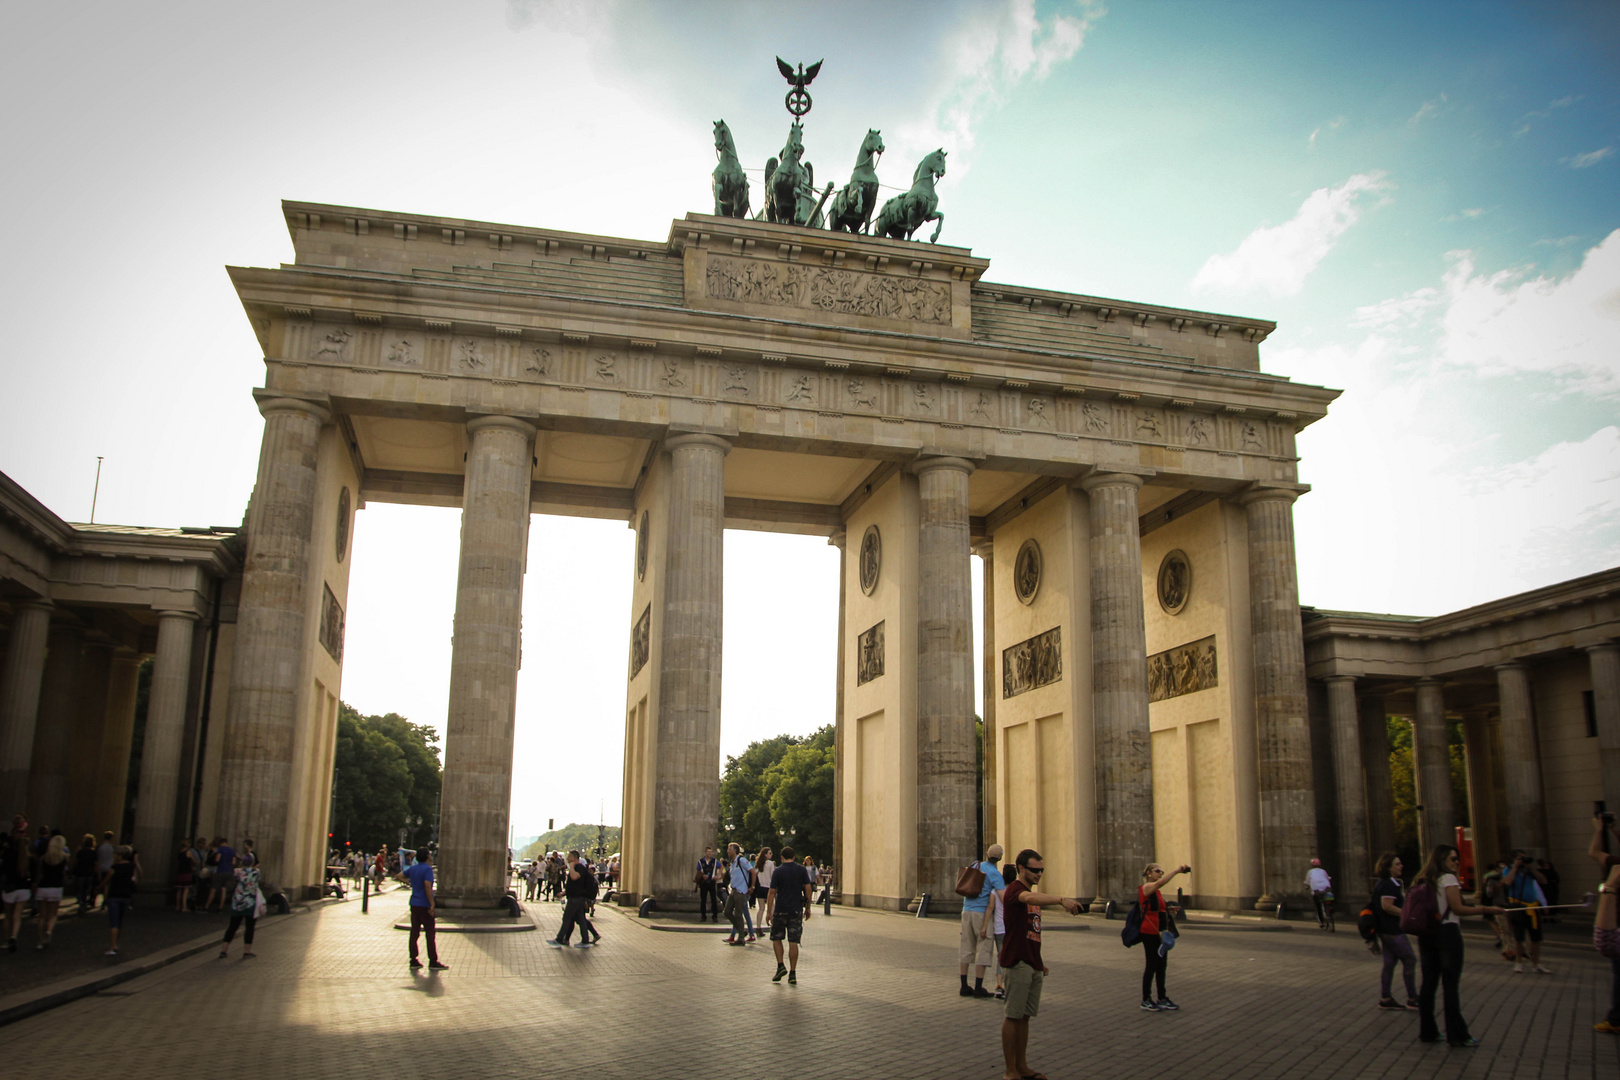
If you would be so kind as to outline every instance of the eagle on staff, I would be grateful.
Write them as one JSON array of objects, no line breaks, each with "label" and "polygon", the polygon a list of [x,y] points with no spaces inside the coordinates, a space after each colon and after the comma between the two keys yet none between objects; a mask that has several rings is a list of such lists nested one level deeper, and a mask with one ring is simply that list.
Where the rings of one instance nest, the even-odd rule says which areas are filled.
[{"label": "eagle on staff", "polygon": [[776,59],[780,72],[793,88],[786,97],[786,106],[792,115],[800,118],[811,109],[812,101],[806,89],[818,73],[823,61],[818,60],[807,69],[800,63],[796,73],[793,66],[778,56]]}]

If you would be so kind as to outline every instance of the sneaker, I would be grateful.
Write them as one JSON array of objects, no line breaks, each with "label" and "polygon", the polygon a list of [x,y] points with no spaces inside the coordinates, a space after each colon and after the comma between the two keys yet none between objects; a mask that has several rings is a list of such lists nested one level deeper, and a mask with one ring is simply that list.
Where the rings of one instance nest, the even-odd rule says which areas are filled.
[{"label": "sneaker", "polygon": [[592,942],[583,940],[572,946],[578,949],[585,949],[592,948],[593,946]]},{"label": "sneaker", "polygon": [[1178,1011],[1179,1007],[1171,999],[1164,997],[1157,1001],[1158,1008],[1163,1011]]},{"label": "sneaker", "polygon": [[1143,999],[1141,1003],[1140,1008],[1145,1011],[1160,1011],[1160,1006],[1150,999]]},{"label": "sneaker", "polygon": [[1405,1006],[1406,1010],[1421,1011],[1422,1006],[1416,999],[1408,999]]},{"label": "sneaker", "polygon": [[1539,963],[1535,964],[1533,969],[1535,973],[1547,974],[1551,974],[1550,970]]},{"label": "sneaker", "polygon": [[788,983],[791,985],[796,985],[796,971],[791,971],[788,976]]},{"label": "sneaker", "polygon": [[595,934],[591,940],[593,945],[599,944],[603,937],[599,934]]},{"label": "sneaker", "polygon": [[1392,998],[1386,998],[1380,1000],[1378,1004],[1378,1008],[1388,1010],[1392,1010],[1405,1011],[1406,1007],[1399,1004]]},{"label": "sneaker", "polygon": [[449,965],[443,963],[438,961],[433,961],[428,965],[430,970],[434,970],[436,971],[449,969]]},{"label": "sneaker", "polygon": [[959,996],[964,997],[973,997],[973,990],[964,983],[960,987],[959,992]]},{"label": "sneaker", "polygon": [[102,955],[110,957],[114,957],[118,956],[118,951],[115,949],[109,949]]},{"label": "sneaker", "polygon": [[546,944],[552,947],[558,948],[565,947],[566,943],[554,938],[550,939],[546,939]]},{"label": "sneaker", "polygon": [[1595,1024],[1593,1030],[1599,1033],[1620,1034],[1620,1024],[1612,1024],[1606,1019]]},{"label": "sneaker", "polygon": [[1523,973],[1523,966],[1521,962],[1515,962],[1513,969],[1513,973],[1516,974]]},{"label": "sneaker", "polygon": [[733,940],[727,940],[726,944],[731,946],[744,947],[746,946],[746,940],[740,938]]},{"label": "sneaker", "polygon": [[1463,1040],[1449,1043],[1450,1046],[1458,1048],[1477,1048],[1481,1045],[1480,1041],[1472,1037]]},{"label": "sneaker", "polygon": [[732,945],[736,944],[736,935],[729,935],[724,939],[724,943],[728,945]]},{"label": "sneaker", "polygon": [[784,964],[778,963],[772,982],[780,982],[788,973],[788,969]]},{"label": "sneaker", "polygon": [[756,943],[756,934],[750,932],[747,937],[747,943]]},{"label": "sneaker", "polygon": [[997,988],[994,993],[994,998],[998,1000],[1005,1000],[1006,996],[1006,992],[1004,988]]}]

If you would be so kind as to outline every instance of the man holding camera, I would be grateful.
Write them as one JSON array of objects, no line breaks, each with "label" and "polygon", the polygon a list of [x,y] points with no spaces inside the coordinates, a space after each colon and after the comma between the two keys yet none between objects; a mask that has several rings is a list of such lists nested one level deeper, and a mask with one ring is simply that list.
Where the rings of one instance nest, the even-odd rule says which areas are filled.
[{"label": "man holding camera", "polygon": [[[1502,882],[1509,913],[1508,919],[1514,937],[1516,960],[1513,973],[1522,973],[1527,951],[1534,973],[1551,974],[1540,962],[1540,947],[1543,936],[1541,924],[1546,903],[1542,888],[1545,882],[1528,853],[1520,848],[1512,853],[1512,863],[1503,871]],[[1528,951],[1525,943],[1528,936]]]}]

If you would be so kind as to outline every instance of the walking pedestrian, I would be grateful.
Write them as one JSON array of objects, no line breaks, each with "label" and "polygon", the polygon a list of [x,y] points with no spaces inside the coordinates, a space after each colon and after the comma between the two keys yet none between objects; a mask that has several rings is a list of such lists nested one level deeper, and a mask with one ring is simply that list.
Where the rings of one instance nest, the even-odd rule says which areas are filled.
[{"label": "walking pedestrian", "polygon": [[[116,857],[116,846],[114,842],[114,834],[111,830],[103,831],[101,840],[96,849],[96,871],[99,891],[101,883],[114,864]],[[105,897],[103,896],[102,903],[105,908]]]},{"label": "walking pedestrian", "polygon": [[[1402,880],[1405,864],[1395,852],[1385,852],[1379,858],[1375,871],[1378,881],[1371,893],[1382,960],[1379,1009],[1404,1011],[1420,1009],[1414,973],[1416,961],[1410,942],[1400,928],[1400,915],[1405,896]],[[1391,994],[1393,973],[1397,963],[1401,966],[1407,1001],[1404,1006],[1395,1001]]]},{"label": "walking pedestrian", "polygon": [[[1142,997],[1140,1008],[1146,1011],[1176,1011],[1180,1007],[1166,996],[1167,957],[1176,940],[1173,920],[1161,889],[1177,876],[1190,873],[1190,865],[1183,864],[1167,875],[1157,863],[1150,863],[1143,871],[1143,882],[1138,891],[1138,902],[1142,908],[1141,935],[1140,942],[1144,947],[1146,955],[1141,987]],[[1156,985],[1158,997],[1154,999],[1151,992]]]},{"label": "walking pedestrian", "polygon": [[741,946],[756,939],[751,924],[745,929],[750,903],[750,891],[753,878],[753,866],[750,860],[741,853],[740,846],[733,842],[727,848],[729,863],[728,878],[729,890],[725,906],[725,915],[732,924],[732,934],[725,940],[728,945]]},{"label": "walking pedestrian", "polygon": [[1000,962],[1007,971],[1007,993],[1001,1039],[1004,1061],[1004,1080],[1025,1080],[1038,1076],[1027,1063],[1029,1020],[1037,1015],[1045,975],[1050,974],[1041,957],[1041,907],[1060,905],[1072,915],[1080,914],[1082,907],[1077,900],[1046,894],[1035,889],[1044,872],[1044,861],[1039,853],[1025,848],[1015,857],[1016,876],[1005,888],[1006,932]]},{"label": "walking pedestrian", "polygon": [[38,910],[37,937],[36,950],[42,950],[50,943],[59,912],[70,863],[66,837],[57,832],[49,837],[48,845],[38,862],[34,886],[34,894]]},{"label": "walking pedestrian", "polygon": [[1514,850],[1512,863],[1503,873],[1502,882],[1506,893],[1509,924],[1513,934],[1516,955],[1514,973],[1522,973],[1527,956],[1535,973],[1551,974],[1539,961],[1547,901],[1542,889],[1545,881],[1529,854],[1522,850]]},{"label": "walking pedestrian", "polygon": [[15,952],[24,908],[32,894],[30,845],[27,820],[25,814],[16,814],[13,819],[11,832],[0,838],[0,904],[4,905],[8,951]]},{"label": "walking pedestrian", "polygon": [[74,889],[80,916],[88,914],[96,896],[97,870],[96,841],[94,835],[88,833],[83,836],[80,848],[74,853]]},{"label": "walking pedestrian", "polygon": [[1331,880],[1318,858],[1312,858],[1305,882],[1311,894],[1320,930],[1327,927],[1325,904],[1330,904],[1332,900],[1331,887]]},{"label": "walking pedestrian", "polygon": [[[794,848],[785,845],[782,854],[783,863],[775,869],[767,898],[767,916],[770,920],[769,936],[777,963],[773,981],[780,981],[786,975],[789,983],[796,985],[796,971],[804,920],[811,918],[810,905],[813,886],[806,868],[796,862]],[[783,938],[787,941],[788,965],[783,964]]]},{"label": "walking pedestrian", "polygon": [[228,906],[230,919],[222,941],[219,958],[226,958],[231,943],[238,928],[243,926],[243,960],[257,956],[253,949],[256,922],[265,910],[265,904],[260,887],[260,870],[250,862],[233,870],[232,877],[234,882]]},{"label": "walking pedestrian", "polygon": [[694,881],[699,896],[700,916],[700,923],[709,920],[718,922],[719,914],[718,882],[719,876],[719,862],[714,856],[712,846],[704,849],[703,857],[698,860],[695,868]]},{"label": "walking pedestrian", "polygon": [[[772,848],[763,846],[754,860],[755,873],[756,877],[752,892],[752,897],[757,909],[752,921],[754,927],[768,927],[768,923],[764,918],[768,891],[775,866]],[[753,932],[751,928],[749,939],[753,939]]]},{"label": "walking pedestrian", "polygon": [[448,970],[448,966],[440,961],[436,949],[436,902],[433,887],[434,877],[429,849],[425,845],[416,851],[414,864],[404,872],[403,878],[411,887],[410,910],[410,934],[408,946],[409,966],[413,971],[423,968],[419,956],[419,939],[425,932],[429,971]]},{"label": "walking pedestrian", "polygon": [[1422,975],[1419,995],[1420,1013],[1420,1040],[1429,1043],[1442,1041],[1435,1017],[1436,991],[1443,988],[1446,1041],[1456,1047],[1473,1048],[1481,1045],[1470,1033],[1460,1008],[1460,978],[1464,957],[1460,918],[1465,915],[1502,914],[1502,908],[1469,906],[1462,903],[1459,878],[1460,856],[1456,847],[1441,845],[1434,848],[1424,866],[1414,880],[1413,886],[1426,885],[1434,891],[1440,923],[1433,931],[1417,935]]},{"label": "walking pedestrian", "polygon": [[556,947],[568,947],[575,926],[580,929],[581,940],[576,947],[589,949],[600,937],[587,917],[587,909],[596,897],[596,883],[588,865],[577,850],[571,850],[566,857],[567,875],[562,887],[566,900],[562,921],[556,938],[549,939],[547,943]]},{"label": "walking pedestrian", "polygon": [[1593,1027],[1599,1033],[1620,1034],[1620,856],[1604,851],[1605,831],[1611,833],[1616,841],[1620,843],[1620,833],[1612,813],[1600,812],[1594,815],[1594,830],[1588,853],[1603,869],[1607,876],[1599,891],[1594,929],[1594,944],[1600,954],[1609,960],[1614,975],[1607,1015]]},{"label": "walking pedestrian", "polygon": [[115,861],[102,880],[100,888],[104,896],[104,907],[107,913],[110,936],[110,945],[104,956],[117,956],[120,931],[124,917],[132,907],[136,884],[139,879],[139,869],[134,857],[133,849],[128,845],[120,845],[115,850]]},{"label": "walking pedestrian", "polygon": [[[992,844],[976,867],[984,876],[981,888],[975,896],[965,898],[960,915],[959,936],[959,997],[989,998],[993,996],[983,985],[986,970],[992,963],[992,942],[983,932],[988,907],[993,893],[1005,888],[1006,883],[998,865],[1005,851],[1000,844]],[[971,989],[967,984],[967,974],[970,963],[974,965],[975,982]]]}]

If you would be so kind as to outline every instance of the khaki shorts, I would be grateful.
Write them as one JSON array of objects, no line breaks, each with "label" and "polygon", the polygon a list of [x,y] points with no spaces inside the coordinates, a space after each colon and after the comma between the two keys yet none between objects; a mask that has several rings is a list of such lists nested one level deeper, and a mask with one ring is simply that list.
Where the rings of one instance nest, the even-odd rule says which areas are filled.
[{"label": "khaki shorts", "polygon": [[959,955],[959,963],[964,965],[973,964],[984,967],[990,967],[995,961],[994,942],[991,937],[980,938],[979,933],[985,919],[985,912],[962,910],[961,917]]},{"label": "khaki shorts", "polygon": [[1016,1020],[1037,1016],[1045,974],[1022,961],[1005,970],[1005,986],[1006,996],[1005,1017]]}]

